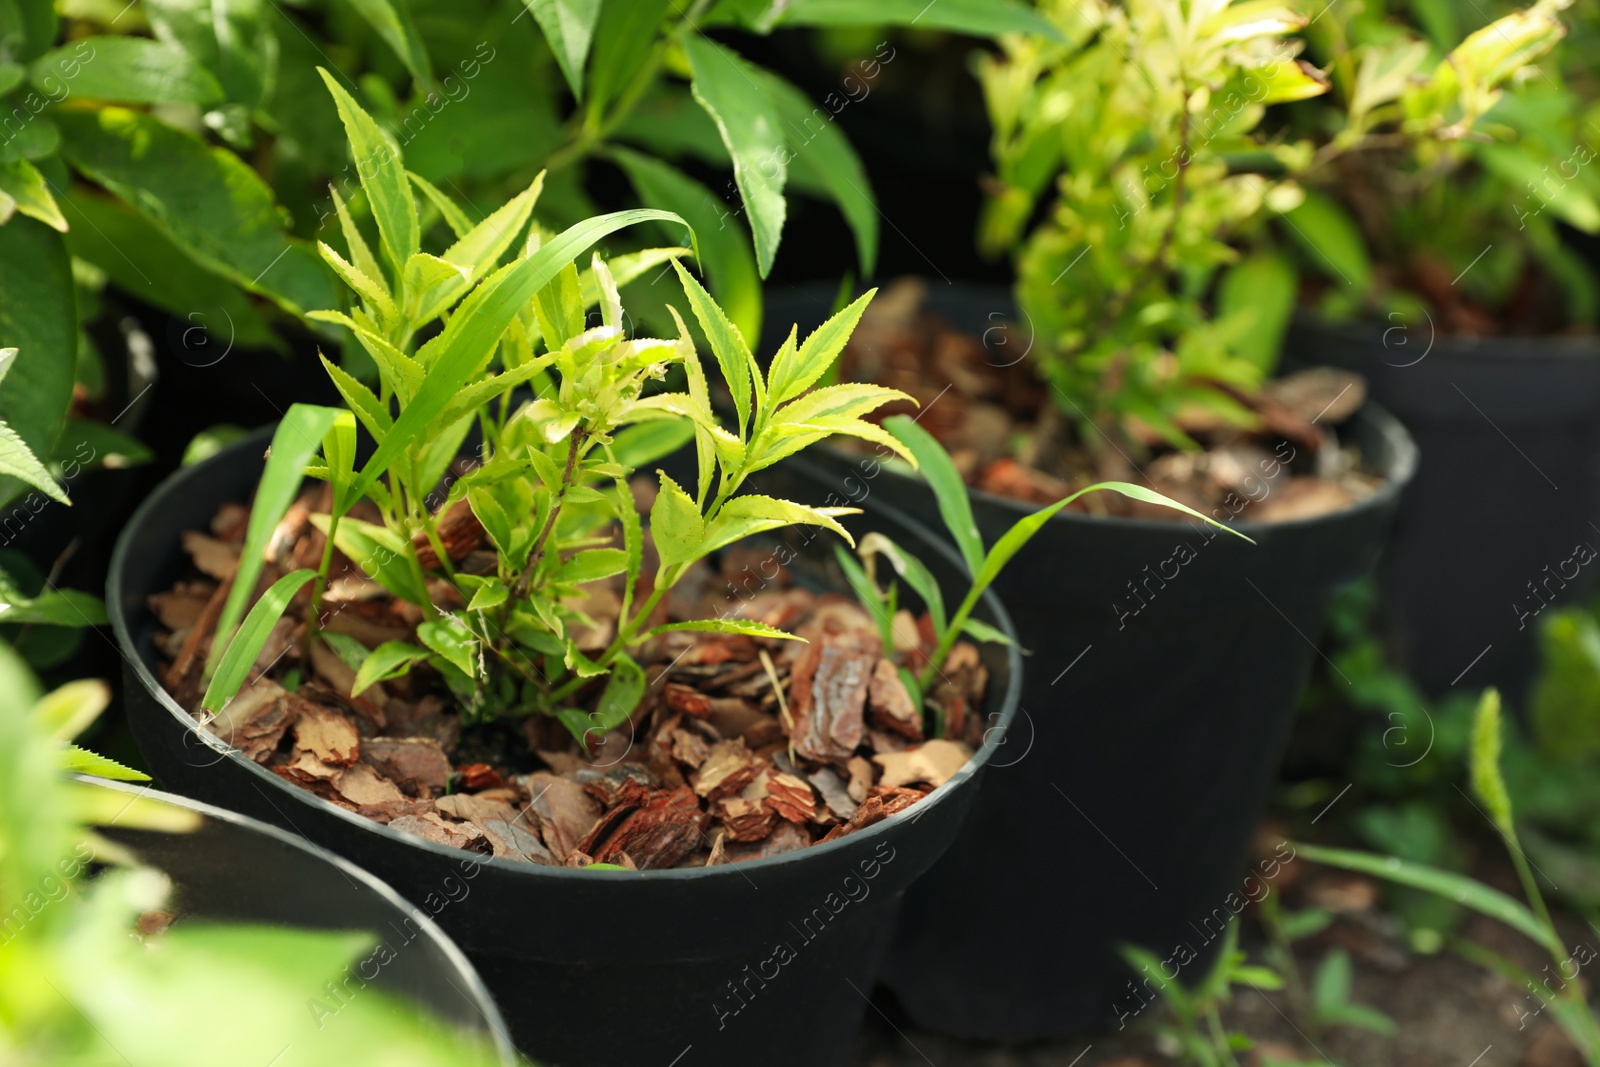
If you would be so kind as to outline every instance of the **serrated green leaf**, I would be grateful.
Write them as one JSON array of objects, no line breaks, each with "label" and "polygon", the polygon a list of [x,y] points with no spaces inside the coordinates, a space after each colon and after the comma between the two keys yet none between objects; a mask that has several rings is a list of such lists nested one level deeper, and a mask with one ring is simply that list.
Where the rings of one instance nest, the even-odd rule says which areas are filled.
[{"label": "serrated green leaf", "polygon": [[62,771],[71,774],[83,774],[104,779],[122,781],[150,781],[150,775],[126,766],[116,761],[75,745],[70,745],[59,751],[59,766]]},{"label": "serrated green leaf", "polygon": [[651,510],[651,534],[659,554],[661,569],[665,569],[700,557],[705,554],[700,548],[706,532],[704,520],[694,500],[663,472],[658,470],[660,487]]},{"label": "serrated green leaf", "polygon": [[878,291],[872,289],[829,319],[810,334],[798,348],[783,347],[774,357],[768,377],[769,402],[775,407],[800,396],[826,374],[842,352],[866,308]]},{"label": "serrated green leaf", "polygon": [[678,275],[691,309],[705,334],[732,396],[738,416],[741,435],[749,425],[754,401],[754,387],[761,374],[742,335],[702,286],[684,269],[679,261],[673,260],[673,266]]},{"label": "serrated green leaf", "polygon": [[804,643],[805,639],[794,634],[765,624],[748,620],[728,618],[727,619],[695,620],[666,624],[653,628],[643,636],[647,637],[669,632],[686,631],[740,634],[753,637],[799,641]]},{"label": "serrated green leaf", "polygon": [[387,279],[381,265],[371,250],[355,221],[345,201],[334,184],[330,184],[328,188],[350,256],[350,263],[371,283],[380,289],[392,309],[392,296],[387,287]]},{"label": "serrated green leaf", "polygon": [[969,617],[962,623],[962,631],[977,640],[983,642],[997,643],[1011,647],[1021,647],[1001,630],[983,621]]},{"label": "serrated green leaf", "polygon": [[690,33],[680,39],[689,61],[694,99],[711,115],[733,162],[735,180],[751,226],[760,273],[763,278],[770,272],[786,217],[787,206],[782,193],[787,176],[788,150],[776,106],[764,87],[753,77],[753,69],[742,57],[701,34]]},{"label": "serrated green leaf", "polygon": [[475,284],[497,265],[504,254],[521,236],[543,189],[545,172],[541,171],[527,189],[507,202],[461,236],[442,256],[443,260],[470,269],[468,284]]},{"label": "serrated green leaf", "polygon": [[870,384],[851,382],[815,389],[779,409],[775,419],[788,424],[805,424],[827,419],[848,419],[863,416],[886,404],[898,401],[915,401],[907,394],[897,389]]},{"label": "serrated green leaf", "polygon": [[275,582],[252,607],[219,658],[213,654],[214,665],[212,677],[201,702],[202,710],[214,713],[219,712],[233,699],[245,682],[273,628],[299,590],[317,576],[315,570],[301,569],[286,574]]},{"label": "serrated green leaf", "polygon": [[859,509],[830,507],[817,508],[756,494],[745,494],[727,501],[704,530],[704,537],[695,557],[703,556],[754,534],[793,525],[814,525],[824,527],[836,533],[853,547],[855,542],[847,530],[836,521],[836,517],[859,513]]},{"label": "serrated green leaf", "polygon": [[[36,457],[50,456],[72,401],[79,340],[75,288],[70,258],[61,234],[30,218],[14,218],[0,228],[0,344],[15,349],[17,354],[0,360],[0,421],[10,428]],[[19,481],[0,477],[0,505],[9,501],[23,489]]]},{"label": "serrated green leaf", "polygon": [[452,199],[435,185],[416,173],[408,171],[408,176],[411,181],[439,211],[446,223],[457,238],[465,237],[473,228],[473,224],[462,208]]},{"label": "serrated green leaf", "polygon": [[360,420],[375,440],[381,442],[392,425],[392,419],[386,407],[370,389],[320,353],[319,357],[335,387],[351,410]]},{"label": "serrated green leaf", "polygon": [[367,302],[383,324],[398,322],[398,312],[386,288],[379,282],[370,277],[342,257],[335,249],[323,242],[318,242],[317,248],[320,256],[351,289]]},{"label": "serrated green leaf", "polygon": [[491,358],[501,335],[527,302],[570,262],[602,237],[630,225],[651,220],[683,221],[667,212],[639,209],[600,216],[583,221],[542,245],[533,255],[496,272],[474,289],[458,308],[443,331],[430,345],[436,345],[426,378],[384,442],[380,444],[357,478],[355,492],[359,496],[394,462],[407,443],[413,441],[448,405],[451,399]]},{"label": "serrated green leaf", "polygon": [[408,258],[402,275],[404,300],[403,312],[408,325],[416,327],[430,322],[452,306],[469,289],[470,268],[458,265],[424,252],[419,252]]},{"label": "serrated green leaf", "polygon": [[983,564],[984,546],[972,512],[968,488],[947,452],[934,437],[908,416],[898,415],[884,420],[882,427],[905,445],[915,458],[918,468],[933,490],[940,515],[957,546],[970,574],[976,575]]},{"label": "serrated green leaf", "polygon": [[318,71],[333,97],[346,133],[358,176],[378,226],[382,245],[397,272],[417,253],[419,246],[419,221],[409,181],[394,143],[331,74],[319,66]]},{"label": "serrated green leaf", "polygon": [[[34,455],[19,435],[4,423],[0,423],[0,474],[16,478],[38,489],[54,500],[70,506],[70,499],[52,475]],[[9,353],[11,358],[15,357],[16,349],[0,350],[0,358],[5,358],[5,353]]]}]

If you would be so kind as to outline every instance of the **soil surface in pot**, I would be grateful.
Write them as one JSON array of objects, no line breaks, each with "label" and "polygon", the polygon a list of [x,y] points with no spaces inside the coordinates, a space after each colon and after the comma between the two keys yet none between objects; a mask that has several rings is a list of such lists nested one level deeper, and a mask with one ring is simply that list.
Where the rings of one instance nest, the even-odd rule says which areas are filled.
[{"label": "soil surface in pot", "polygon": [[[720,554],[720,573],[704,561],[682,578],[651,622],[748,618],[794,633],[806,642],[721,633],[675,632],[654,636],[634,651],[649,685],[629,721],[603,736],[591,730],[581,744],[565,724],[544,714],[468,724],[439,675],[425,665],[351,696],[360,657],[386,640],[415,642],[420,610],[390,595],[336,550],[324,603],[325,631],[354,640],[304,642],[309,585],[277,624],[246,687],[205,727],[287,781],[347,809],[429,841],[527,863],[581,867],[600,862],[641,870],[731,863],[787,852],[852,833],[913,805],[960,770],[982,739],[980,708],[988,676],[972,643],[957,643],[927,699],[946,729],[930,738],[896,670],[922,668],[935,644],[930,622],[902,610],[893,618],[893,647],[885,649],[877,624],[852,598],[813,592],[794,581],[801,562],[785,544],[740,544]],[[182,540],[194,572],[149,602],[159,621],[164,686],[199,719],[205,657],[241,551],[250,509],[231,502],[220,507],[207,530],[188,531]],[[260,589],[291,569],[317,566],[326,543],[310,517],[329,508],[326,486],[305,491],[274,533]],[[458,572],[485,573],[497,565],[481,528],[464,501],[445,505],[440,537]],[[621,606],[620,578],[588,584],[582,610],[593,623],[578,647],[594,655],[612,640]],[[439,607],[462,608],[454,587],[438,578],[429,586]],[[594,706],[603,677],[574,699],[580,709]],[[654,487],[635,483],[646,521]],[[646,535],[644,574],[654,573],[654,551]],[[825,577],[807,574],[808,585],[826,587]],[[423,548],[426,569],[438,562]]]},{"label": "soil surface in pot", "polygon": [[[1091,448],[1076,440],[1050,390],[1025,355],[1028,338],[1011,336],[991,347],[924,307],[925,285],[918,279],[902,279],[889,286],[867,309],[841,359],[841,380],[874,382],[906,391],[921,405],[885,405],[872,419],[908,413],[947,447],[968,485],[1029,504],[1050,504],[1095,481],[1118,480],[1142,484],[1205,513],[1231,519],[1248,506],[1252,521],[1287,521],[1314,517],[1347,508],[1374,493],[1382,479],[1367,469],[1356,447],[1340,443],[1332,429],[1353,415],[1366,400],[1365,382],[1356,374],[1320,367],[1269,382],[1257,397],[1233,391],[1232,398],[1254,411],[1258,429],[1232,427],[1210,410],[1183,411],[1175,421],[1202,449],[1176,451],[1146,426],[1132,424],[1122,445],[1105,438]],[[1171,510],[1111,493],[1089,494],[1070,507],[1085,512],[1172,520]]]}]

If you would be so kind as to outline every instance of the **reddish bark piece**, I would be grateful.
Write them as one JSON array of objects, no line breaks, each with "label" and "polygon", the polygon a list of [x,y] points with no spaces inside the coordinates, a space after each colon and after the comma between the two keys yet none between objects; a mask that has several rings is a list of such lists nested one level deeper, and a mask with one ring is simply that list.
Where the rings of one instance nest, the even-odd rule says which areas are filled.
[{"label": "reddish bark piece", "polygon": [[482,832],[470,824],[451,822],[432,812],[419,815],[407,815],[394,818],[388,825],[396,830],[437,843],[460,849],[468,849],[483,841]]},{"label": "reddish bark piece", "polygon": [[578,783],[561,776],[540,772],[529,776],[528,787],[531,798],[530,808],[538,819],[544,842],[559,862],[564,862],[599,821],[602,811],[600,804]]},{"label": "reddish bark piece", "polygon": [[763,769],[765,763],[748,749],[742,738],[713,744],[708,756],[691,778],[694,793],[709,800],[739,792],[752,782]]},{"label": "reddish bark piece", "polygon": [[[443,547],[452,561],[460,560],[485,543],[485,530],[471,509],[467,499],[463,496],[437,517],[436,531]],[[424,572],[440,568],[439,560],[425,531],[418,531],[411,539]]]},{"label": "reddish bark piece", "polygon": [[822,840],[829,841],[875,824],[892,815],[904,810],[926,795],[919,790],[908,788],[894,788],[887,791],[875,786],[872,792],[847,822],[833,828]]},{"label": "reddish bark piece", "polygon": [[241,504],[231,502],[221,505],[209,524],[212,534],[220,540],[235,543],[242,542],[246,535],[249,512],[249,508]]},{"label": "reddish bark piece", "polygon": [[821,762],[841,762],[848,759],[860,743],[864,730],[863,716],[869,685],[883,646],[870,617],[855,604],[824,598],[809,622],[798,631],[810,641],[793,664],[790,708],[794,723],[791,735],[796,753]]},{"label": "reddish bark piece", "polygon": [[732,661],[742,663],[757,660],[759,648],[753,639],[745,635],[729,634],[697,634],[691,648],[676,662],[679,667],[705,666],[716,665]]},{"label": "reddish bark piece", "polygon": [[397,738],[378,737],[365,740],[361,746],[361,759],[392,780],[404,791],[426,798],[442,793],[446,788],[451,770],[450,764],[443,750],[434,739],[421,737]]},{"label": "reddish bark piece", "polygon": [[810,783],[803,779],[784,773],[769,774],[767,781],[767,796],[764,802],[767,807],[780,817],[792,823],[802,824],[814,818],[817,812],[817,802]]},{"label": "reddish bark piece", "polygon": [[266,763],[274,753],[295,716],[289,700],[289,694],[276,683],[267,679],[257,679],[235,696],[206,728],[225,742],[239,749],[249,758],[259,763]]},{"label": "reddish bark piece", "polygon": [[913,741],[921,741],[923,737],[921,717],[905,687],[894,664],[886,658],[880,658],[877,662],[869,685],[868,696],[872,725],[884,730],[899,734]]},{"label": "reddish bark piece", "polygon": [[678,683],[667,683],[664,687],[665,702],[671,710],[704,718],[711,711],[711,698],[692,687]]},{"label": "reddish bark piece", "polygon": [[677,865],[702,843],[711,818],[700,808],[698,799],[690,789],[661,790],[650,795],[645,804],[633,811],[605,837],[602,843],[590,853],[596,862],[610,862],[620,852],[626,851],[641,870],[670,868]]},{"label": "reddish bark piece", "polygon": [[760,800],[749,800],[740,795],[719,798],[712,804],[712,815],[724,824],[729,839],[736,842],[751,842],[763,839],[771,833],[778,821],[777,813]]},{"label": "reddish bark piece", "polygon": [[944,784],[963,767],[971,756],[971,749],[961,742],[936,739],[904,752],[876,754],[872,759],[884,769],[878,784],[880,788],[891,788],[917,783],[924,783],[935,788]]},{"label": "reddish bark piece", "polygon": [[344,711],[290,696],[290,702],[295,712],[294,733],[296,748],[310,753],[322,762],[337,766],[348,766],[354,763],[360,754],[359,734],[354,722]]},{"label": "reddish bark piece", "polygon": [[506,784],[504,778],[490,764],[480,763],[473,763],[460,766],[456,769],[463,779],[463,786],[467,789],[475,791],[490,789],[503,788]]},{"label": "reddish bark piece", "polygon": [[237,567],[240,554],[240,545],[226,543],[194,530],[182,533],[182,547],[200,571],[220,581],[231,577]]}]

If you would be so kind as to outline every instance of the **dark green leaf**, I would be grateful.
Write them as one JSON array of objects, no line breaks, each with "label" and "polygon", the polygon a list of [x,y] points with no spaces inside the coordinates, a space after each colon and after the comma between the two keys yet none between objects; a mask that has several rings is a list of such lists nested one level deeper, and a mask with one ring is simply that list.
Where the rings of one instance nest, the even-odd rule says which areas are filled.
[{"label": "dark green leaf", "polygon": [[879,214],[870,183],[862,163],[830,111],[814,104],[799,89],[766,70],[755,69],[755,74],[775,104],[786,143],[792,188],[803,182],[820,186],[838,205],[855,237],[860,275],[870,278],[875,272],[879,233]]},{"label": "dark green leaf", "polygon": [[787,175],[788,150],[775,104],[744,59],[701,34],[690,32],[681,40],[692,71],[694,97],[713,118],[732,159],[736,181],[753,232],[757,261],[762,278],[770,272],[788,209],[782,193]]},{"label": "dark green leaf", "polygon": [[928,30],[943,29],[978,36],[994,36],[1004,33],[1020,33],[1060,40],[1060,31],[1042,15],[1015,0],[875,0],[869,4],[856,0],[791,0],[778,24],[836,27],[843,26],[904,25]]},{"label": "dark green leaf", "polygon": [[[336,547],[366,574],[396,596],[412,604],[421,605],[431,603],[431,599],[412,566],[406,541],[397,533],[384,527],[363,522],[346,516],[340,520],[333,538]],[[329,525],[329,515],[312,515],[312,524],[325,534]]]},{"label": "dark green leaf", "polygon": [[252,291],[269,296],[294,314],[339,303],[334,278],[310,247],[286,236],[283,218],[271,191],[249,166],[229,151],[208,147],[201,139],[144,113],[114,106],[87,110],[61,110],[55,113],[63,134],[63,151],[70,162],[166,232],[192,258]]},{"label": "dark green leaf", "polygon": [[537,21],[575,97],[582,99],[586,61],[601,6],[601,0],[523,0]]},{"label": "dark green leaf", "polygon": [[350,0],[351,4],[401,60],[414,78],[428,87],[433,77],[427,49],[419,34],[411,16],[406,0]]},{"label": "dark green leaf", "polygon": [[762,318],[761,288],[754,255],[745,229],[710,189],[667,164],[646,155],[618,147],[608,153],[623,168],[642,202],[661,206],[681,215],[697,236],[703,273],[730,320],[748,337],[759,337]]},{"label": "dark green leaf", "polygon": [[[77,97],[115,102],[212,104],[223,99],[223,89],[214,76],[182,48],[139,37],[123,36],[92,36],[51,51],[37,59],[29,72],[35,85],[48,92],[61,81],[60,65],[77,64],[77,74],[70,82],[72,93]],[[82,49],[92,49],[92,60],[81,61]]]},{"label": "dark green leaf", "polygon": [[[0,345],[17,348],[18,356],[0,384],[0,421],[11,428],[35,456],[50,456],[71,402],[78,348],[78,332],[75,293],[69,258],[61,235],[33,218],[15,218],[0,228]],[[0,505],[11,500],[22,490],[19,482],[0,477]]]}]

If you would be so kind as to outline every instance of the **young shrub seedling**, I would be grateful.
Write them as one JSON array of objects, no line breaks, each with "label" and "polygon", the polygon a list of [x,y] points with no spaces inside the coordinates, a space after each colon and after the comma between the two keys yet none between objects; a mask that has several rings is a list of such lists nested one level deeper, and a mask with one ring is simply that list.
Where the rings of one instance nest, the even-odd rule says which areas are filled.
[{"label": "young shrub seedling", "polygon": [[[267,636],[292,602],[304,602],[306,642],[323,641],[356,672],[353,695],[424,663],[443,676],[466,723],[535,713],[558,717],[581,743],[626,721],[645,692],[645,673],[629,649],[664,632],[694,629],[781,639],[793,636],[755,621],[730,618],[664,623],[656,609],[695,561],[750,535],[798,524],[820,525],[849,537],[836,519],[851,509],[817,508],[742,491],[751,476],[817,441],[839,433],[878,442],[912,459],[898,441],[861,417],[904,394],[879,386],[847,384],[811,389],[837,358],[872,294],[854,302],[800,343],[793,331],[764,374],[737,328],[668,248],[578,270],[574,259],[604,235],[636,222],[677,218],[662,211],[636,210],[589,219],[552,238],[528,224],[543,178],[436,255],[423,251],[412,185],[394,147],[334,79],[328,78],[378,223],[380,246],[374,253],[340,205],[349,257],[323,244],[321,252],[360,300],[356,309],[312,316],[350,329],[378,366],[378,392],[325,360],[347,409],[295,405],[279,425],[251,515],[242,560],[217,630],[212,673],[201,707],[219,712],[251,676]],[[628,337],[618,283],[669,260],[733,399],[737,423],[725,429],[713,413],[707,377],[683,319],[675,339]],[[392,595],[418,608],[417,642],[390,640],[373,649],[319,627],[335,547]],[[244,615],[261,573],[262,550],[307,474],[329,483],[332,511],[312,519],[327,538],[319,566],[283,574]],[[698,476],[686,489],[662,471],[649,517],[657,567],[647,574],[644,537],[629,480],[636,469],[693,438]],[[575,635],[592,622],[581,606],[584,585],[624,576],[614,635],[596,655],[581,651]],[[480,530],[493,550],[492,561],[467,566],[457,541]],[[480,436],[478,464],[440,490],[473,430]],[[681,368],[685,390],[646,393],[671,368]],[[357,463],[358,427],[376,446],[365,462]],[[443,328],[418,345],[420,332],[442,318]],[[354,515],[358,505],[376,512],[377,523]],[[499,268],[500,257],[515,247],[515,261]]]},{"label": "young shrub seedling", "polygon": [[1482,945],[1460,939],[1454,945],[1461,954],[1498,972],[1519,989],[1527,989],[1539,1007],[1523,1015],[1536,1015],[1548,1008],[1554,1020],[1592,1066],[1600,1063],[1600,1028],[1578,975],[1581,968],[1595,959],[1593,950],[1581,945],[1570,951],[1565,948],[1518,836],[1510,797],[1500,770],[1502,733],[1499,692],[1492,689],[1485,691],[1476,712],[1470,749],[1470,780],[1473,794],[1503,841],[1524,892],[1524,902],[1458,873],[1373,853],[1299,845],[1296,851],[1313,861],[1352,870],[1444,897],[1499,921],[1531,940],[1548,954],[1558,975],[1552,982],[1550,965],[1536,976]]},{"label": "young shrub seedling", "polygon": [[1250,538],[1153,490],[1122,481],[1093,484],[1019,520],[987,550],[975,522],[967,490],[953,461],[942,445],[911,418],[899,414],[883,421],[888,438],[898,443],[897,451],[912,457],[932,489],[941,516],[973,581],[954,613],[948,615],[940,586],[924,563],[882,534],[868,534],[859,545],[860,563],[836,546],[836,557],[863,605],[877,619],[886,649],[893,647],[892,622],[900,598],[892,578],[886,590],[879,587],[877,562],[880,557],[888,562],[896,577],[904,581],[922,601],[932,623],[937,646],[918,674],[902,666],[900,676],[914,705],[933,715],[929,736],[943,736],[943,724],[937,721],[937,712],[925,701],[958,638],[964,634],[980,641],[1012,643],[1000,630],[971,616],[979,600],[1009,562],[1056,513],[1090,492],[1113,491],[1133,499],[1164,506],[1208,523],[1254,544]]}]

